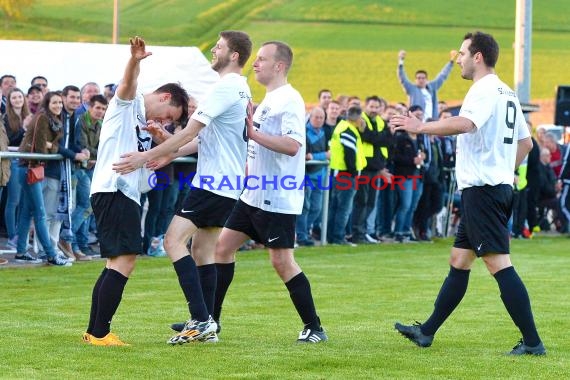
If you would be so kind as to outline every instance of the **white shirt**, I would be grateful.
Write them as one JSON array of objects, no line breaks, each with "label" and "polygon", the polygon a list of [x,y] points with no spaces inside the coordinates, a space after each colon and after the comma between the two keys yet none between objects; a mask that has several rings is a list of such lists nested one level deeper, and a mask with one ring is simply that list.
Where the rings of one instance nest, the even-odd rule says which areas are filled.
[{"label": "white shirt", "polygon": [[247,105],[251,97],[250,90],[246,78],[235,73],[230,73],[225,75],[214,85],[206,99],[201,103],[191,117],[205,125],[199,134],[197,173],[192,182],[193,186],[227,197],[237,200],[242,190],[247,151],[247,143],[245,122]]},{"label": "white shirt", "polygon": [[428,88],[422,88],[421,91],[424,98],[424,107],[423,111],[424,113],[424,117],[423,121],[425,122],[428,119],[433,117],[432,113],[433,111],[433,102],[431,94],[427,89]]},{"label": "white shirt", "polygon": [[145,151],[150,149],[152,139],[150,134],[141,128],[147,126],[143,94],[139,93],[133,100],[122,100],[115,95],[110,101],[102,124],[99,143],[97,159],[92,180],[90,195],[101,192],[115,192],[119,190],[138,204],[140,204],[140,195],[139,184],[143,169],[138,169],[126,175],[117,174],[112,168],[112,164],[120,161],[122,154],[135,151]]},{"label": "white shirt", "polygon": [[248,178],[247,185],[241,197],[242,201],[251,206],[271,212],[290,214],[301,214],[304,200],[304,191],[302,186],[305,173],[305,141],[306,137],[305,122],[305,109],[304,102],[300,94],[289,83],[268,93],[257,108],[253,118],[254,124],[258,130],[269,135],[286,136],[296,141],[301,145],[296,155],[292,157],[285,154],[275,152],[264,147],[250,139],[248,143]]},{"label": "white shirt", "polygon": [[476,128],[473,132],[457,135],[457,152],[456,169],[457,181],[459,189],[475,186],[506,184],[513,186],[517,147],[518,141],[530,136],[518,98],[514,92],[494,74],[489,74],[474,83],[467,93],[460,111],[459,116],[467,118],[475,124]]}]

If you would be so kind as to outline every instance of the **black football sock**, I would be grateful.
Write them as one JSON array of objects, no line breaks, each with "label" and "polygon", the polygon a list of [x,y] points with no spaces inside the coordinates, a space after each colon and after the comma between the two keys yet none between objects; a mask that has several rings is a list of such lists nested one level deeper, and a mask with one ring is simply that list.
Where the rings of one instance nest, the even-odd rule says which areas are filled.
[{"label": "black football sock", "polygon": [[523,335],[523,340],[526,346],[534,347],[539,344],[540,340],[534,321],[529,298],[526,288],[513,266],[497,271],[494,276],[499,286],[501,294],[501,298],[510,316]]},{"label": "black football sock", "polygon": [[209,315],[214,315],[214,307],[216,287],[217,277],[216,264],[209,264],[207,265],[197,266],[204,300]]},{"label": "black football sock", "polygon": [[217,280],[216,282],[215,297],[213,319],[219,322],[220,320],[222,305],[227,292],[230,285],[233,280],[235,269],[235,262],[233,263],[216,263]]},{"label": "black football sock", "polygon": [[173,263],[173,265],[178,276],[180,286],[184,294],[189,307],[189,311],[192,319],[198,321],[206,321],[208,318],[208,312],[204,300],[199,278],[194,259],[188,255]]},{"label": "black football sock", "polygon": [[285,284],[289,292],[294,305],[306,328],[309,328],[313,330],[321,330],[320,322],[316,312],[309,281],[303,272],[301,272],[286,283]]},{"label": "black football sock", "polygon": [[450,270],[440,289],[440,291],[434,304],[434,310],[428,320],[421,325],[421,332],[425,335],[429,336],[434,335],[444,322],[459,304],[466,293],[469,279],[470,270],[462,270],[450,266]]},{"label": "black football sock", "polygon": [[103,280],[107,273],[108,269],[105,267],[98,278],[93,288],[92,293],[92,301],[91,305],[89,323],[86,332],[92,334],[93,327],[96,319],[96,315],[98,307],[98,299],[100,287]]},{"label": "black football sock", "polygon": [[98,338],[101,338],[107,335],[110,331],[110,327],[112,319],[120,303],[125,286],[129,278],[119,272],[109,268],[101,283],[99,291],[98,302],[95,322],[93,326],[92,335]]}]

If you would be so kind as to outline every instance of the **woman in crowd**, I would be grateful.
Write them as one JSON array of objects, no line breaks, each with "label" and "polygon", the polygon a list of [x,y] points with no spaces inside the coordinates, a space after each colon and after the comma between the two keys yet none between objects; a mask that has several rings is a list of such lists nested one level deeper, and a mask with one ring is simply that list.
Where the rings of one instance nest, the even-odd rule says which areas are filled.
[{"label": "woman in crowd", "polygon": [[[29,110],[26,97],[21,89],[15,88],[9,92],[7,99],[6,112],[3,117],[4,126],[8,137],[8,146],[19,146],[23,138],[26,127],[28,126],[32,116]],[[16,248],[17,241],[16,226],[16,213],[20,198],[21,188],[18,174],[18,159],[11,159],[11,172],[13,173],[7,185],[7,197],[5,211],[5,221],[8,237],[8,245],[12,248]]]},{"label": "woman in crowd", "polygon": [[[15,257],[16,261],[25,262],[40,262],[27,252],[26,248],[28,232],[32,216],[34,220],[35,232],[47,256],[48,264],[59,266],[70,266],[71,262],[57,254],[50,239],[46,223],[46,214],[42,191],[42,181],[31,184],[27,183],[27,172],[29,166],[36,166],[42,164],[36,160],[28,160],[20,159],[19,173],[22,189],[22,193],[20,205],[20,214],[18,222],[18,235],[17,252]],[[58,149],[58,142],[63,134],[61,114],[63,107],[62,95],[55,92],[48,92],[45,96],[42,103],[42,109],[34,116],[29,125],[19,148],[19,152],[36,153],[56,153]]]}]

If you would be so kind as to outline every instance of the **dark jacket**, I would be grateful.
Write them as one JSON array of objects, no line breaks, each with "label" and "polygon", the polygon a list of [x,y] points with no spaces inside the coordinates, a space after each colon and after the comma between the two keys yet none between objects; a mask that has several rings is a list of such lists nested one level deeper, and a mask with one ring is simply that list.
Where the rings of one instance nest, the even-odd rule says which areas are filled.
[{"label": "dark jacket", "polygon": [[423,175],[423,168],[417,169],[414,159],[418,154],[418,150],[421,150],[425,152],[425,148],[422,142],[423,140],[422,135],[417,135],[415,141],[406,131],[400,131],[395,134],[394,140],[393,161],[394,169],[393,174],[404,176],[415,175]]},{"label": "dark jacket", "polygon": [[[34,117],[30,123],[19,147],[19,152],[52,154],[57,153],[59,146],[59,140],[63,135],[62,124],[58,121],[51,118],[43,111],[39,111]],[[21,159],[20,161],[20,165],[24,166],[28,165],[28,161]],[[52,146],[48,149],[46,146],[46,142],[51,142]],[[31,164],[37,164],[38,160],[32,160]],[[34,146],[32,150],[32,142],[34,142]],[[33,139],[35,133],[35,142]]]},{"label": "dark jacket", "polygon": [[8,140],[8,145],[11,146],[19,146],[23,138],[25,131],[22,126],[18,126],[20,127],[15,131],[11,128],[8,118],[7,114],[3,114],[3,122],[6,132]]}]

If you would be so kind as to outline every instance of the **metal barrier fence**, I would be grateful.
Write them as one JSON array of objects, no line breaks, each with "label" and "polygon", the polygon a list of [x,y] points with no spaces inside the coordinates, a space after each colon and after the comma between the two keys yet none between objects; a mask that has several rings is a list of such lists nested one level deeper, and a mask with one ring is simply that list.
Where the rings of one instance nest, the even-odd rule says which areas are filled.
[{"label": "metal barrier fence", "polygon": [[[445,206],[447,209],[447,216],[444,228],[442,232],[443,236],[447,237],[448,235],[450,220],[452,218],[453,204],[453,195],[456,189],[455,170],[454,168],[444,168],[443,170],[449,173],[450,178],[448,188],[446,189],[448,194],[447,203]],[[0,159],[9,158],[19,158],[39,160],[59,160],[63,159],[63,155],[57,154],[23,153],[14,151],[2,151],[0,154]],[[321,223],[321,245],[327,245],[328,212],[329,204],[329,191],[327,189],[323,191],[323,199]],[[326,179],[330,178],[330,172],[329,161],[309,160],[305,165],[326,166]],[[179,157],[172,161],[176,163],[196,163],[197,159],[193,157]],[[13,150],[13,146],[9,148]]]},{"label": "metal barrier fence", "polygon": [[[23,152],[17,152],[17,147],[9,147],[9,151],[0,151],[0,159],[9,159],[20,158],[28,160],[38,160],[45,161],[62,160],[63,156],[59,154],[21,153]],[[329,192],[325,189],[323,196],[323,204],[321,226],[321,244],[326,244],[327,232],[328,211],[329,197]],[[329,166],[328,168],[329,161],[310,160],[305,163],[308,165],[327,166],[327,179],[329,175]],[[179,157],[172,161],[176,163],[196,163],[197,159],[193,157]]]}]

